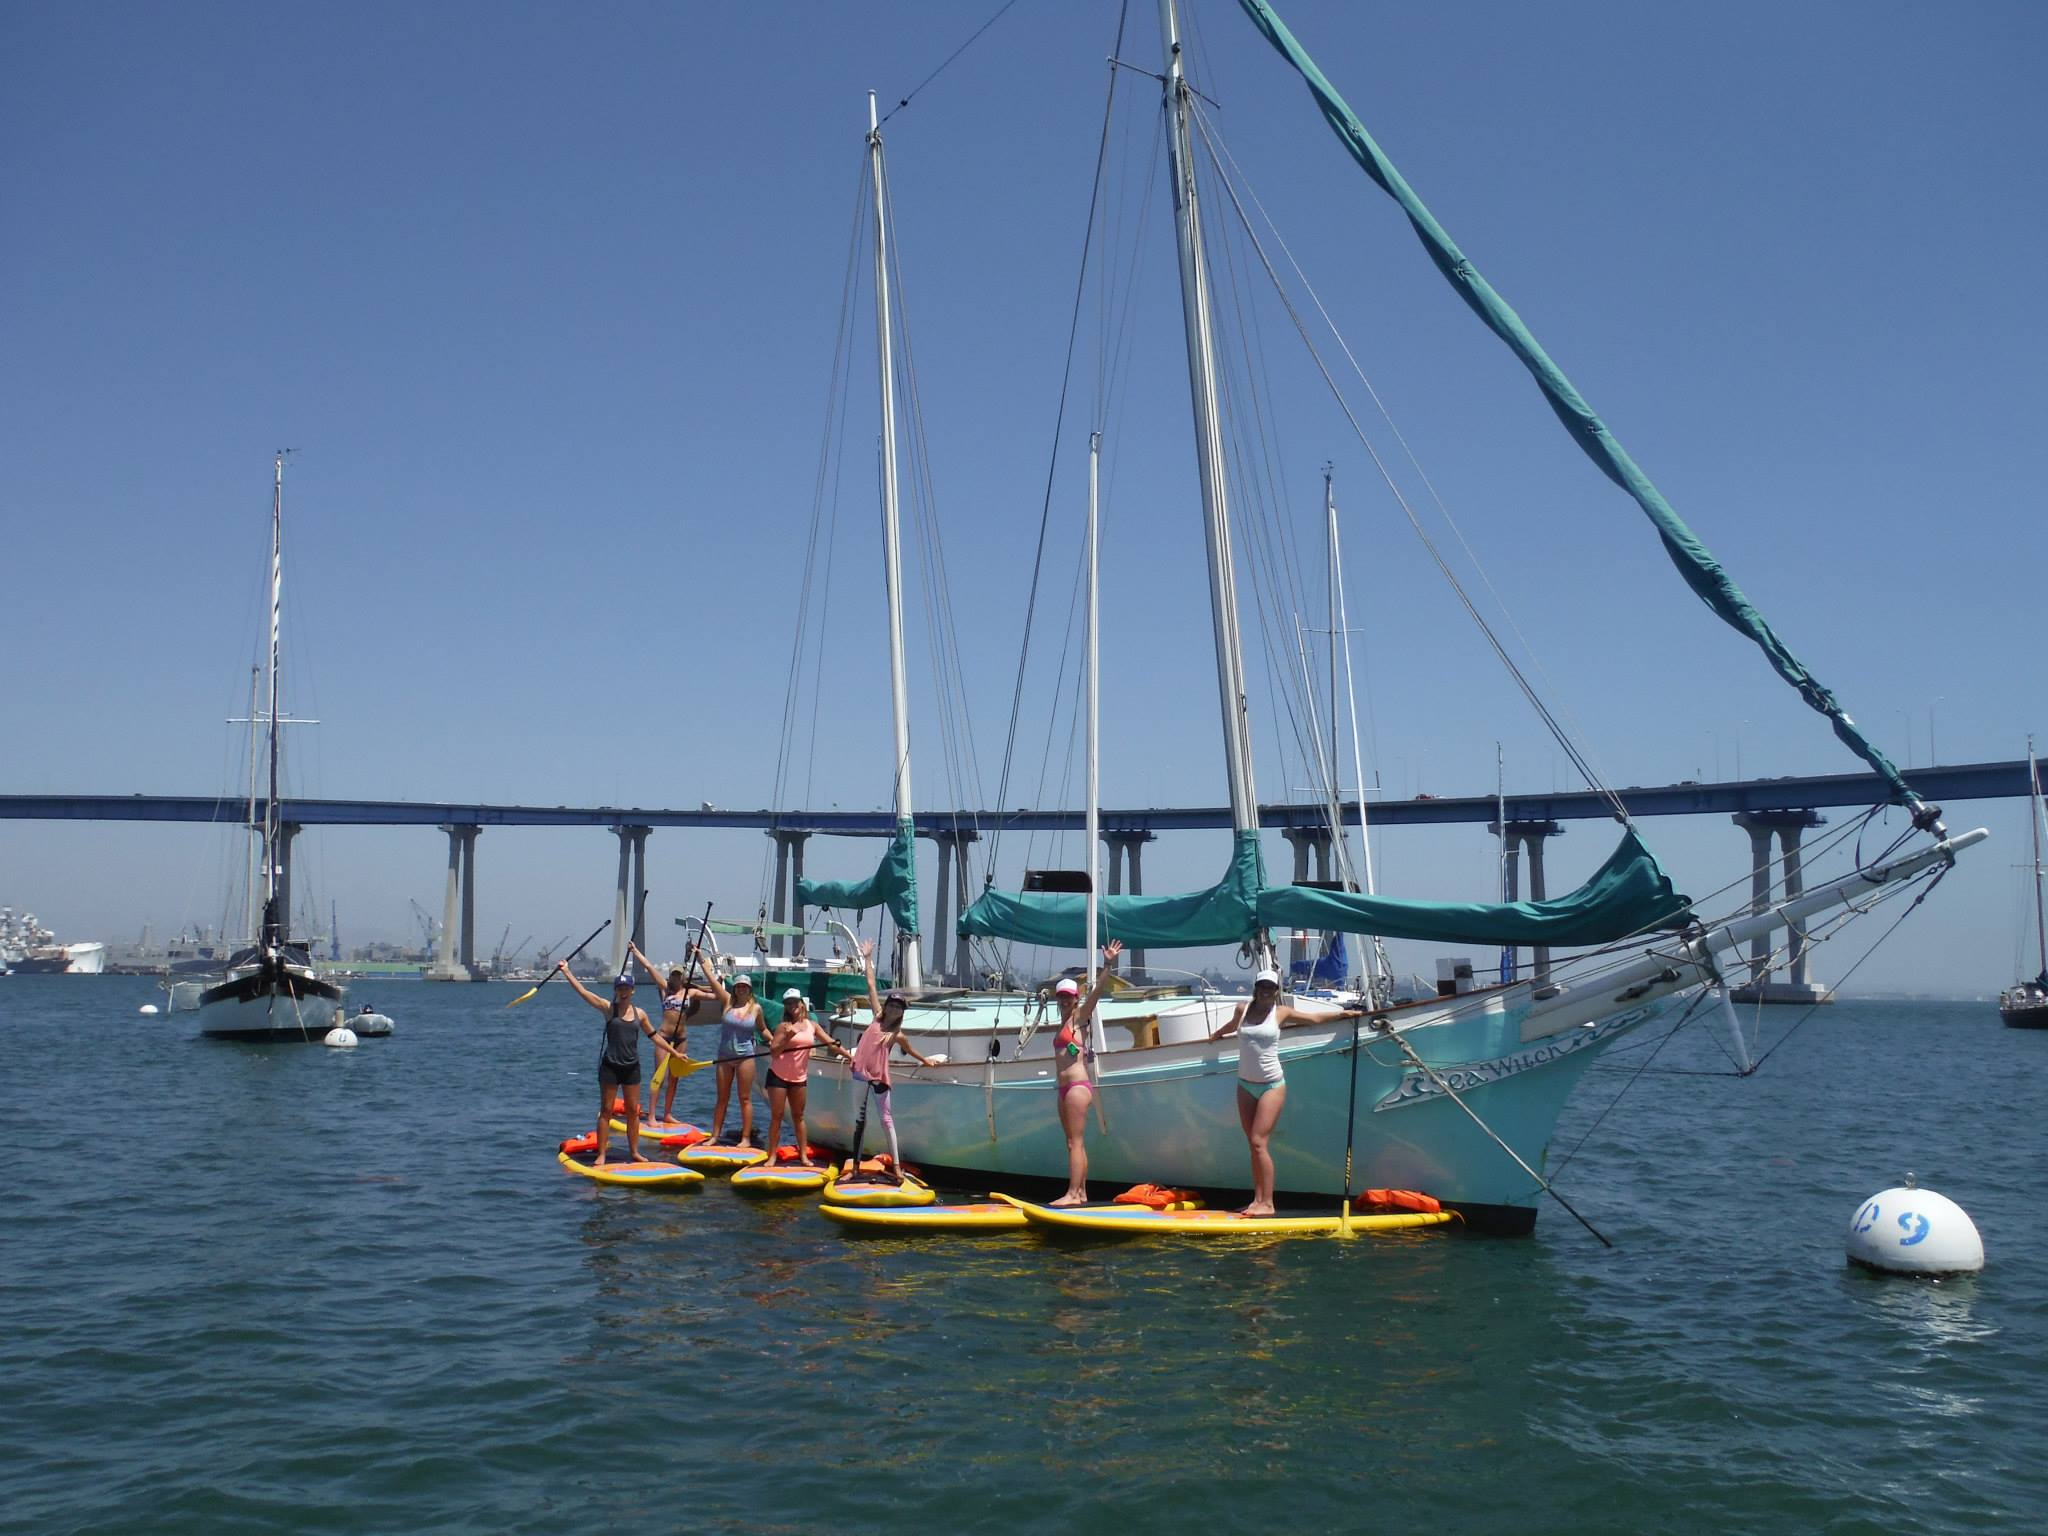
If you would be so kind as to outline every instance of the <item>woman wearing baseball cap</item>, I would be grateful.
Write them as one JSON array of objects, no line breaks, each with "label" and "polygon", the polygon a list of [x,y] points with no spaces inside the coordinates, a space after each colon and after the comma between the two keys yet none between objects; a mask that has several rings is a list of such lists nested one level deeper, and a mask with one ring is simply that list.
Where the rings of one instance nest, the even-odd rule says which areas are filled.
[{"label": "woman wearing baseball cap", "polygon": [[600,1100],[596,1129],[595,1166],[604,1167],[608,1159],[613,1094],[617,1092],[624,1099],[629,1161],[639,1162],[638,1134],[639,1130],[641,1066],[638,1044],[640,1032],[654,1040],[658,1051],[682,1061],[683,1055],[658,1035],[644,1010],[634,1006],[635,979],[628,973],[617,976],[609,1002],[577,980],[564,959],[555,967],[584,1000],[606,1015],[599,1067]]},{"label": "woman wearing baseball cap", "polygon": [[713,1145],[723,1142],[727,1102],[737,1089],[741,1122],[740,1145],[754,1145],[752,1094],[755,1076],[755,1055],[769,1042],[763,1012],[754,996],[752,979],[742,973],[734,976],[728,986],[707,968],[706,982],[722,1012],[716,1055],[716,1099],[713,1117]]},{"label": "woman wearing baseball cap", "polygon": [[1051,1202],[1055,1207],[1086,1204],[1087,1156],[1085,1138],[1088,1111],[1096,1091],[1088,1071],[1094,1052],[1088,1041],[1089,1026],[1123,945],[1114,939],[1103,948],[1104,962],[1084,1000],[1078,982],[1064,976],[1053,989],[1062,1022],[1054,1040],[1054,1057],[1057,1064],[1057,1114],[1068,1145],[1069,1183],[1065,1193]]},{"label": "woman wearing baseball cap", "polygon": [[771,1115],[766,1147],[773,1154],[785,1108],[791,1117],[797,1155],[796,1166],[807,1168],[816,1166],[811,1160],[805,1121],[808,1069],[812,1050],[822,1047],[849,1061],[852,1054],[810,1019],[807,999],[801,990],[792,986],[782,995],[783,1019],[772,1038],[765,1090]]},{"label": "woman wearing baseball cap", "polygon": [[1236,1100],[1241,1126],[1249,1144],[1254,1198],[1239,1214],[1264,1217],[1274,1214],[1275,1166],[1268,1146],[1285,1103],[1286,1087],[1279,1056],[1280,1030],[1290,1024],[1362,1018],[1363,1010],[1316,1015],[1281,1004],[1279,972],[1267,968],[1256,975],[1251,1001],[1237,1006],[1229,1022],[1211,1036],[1212,1040],[1236,1033],[1240,1050]]}]

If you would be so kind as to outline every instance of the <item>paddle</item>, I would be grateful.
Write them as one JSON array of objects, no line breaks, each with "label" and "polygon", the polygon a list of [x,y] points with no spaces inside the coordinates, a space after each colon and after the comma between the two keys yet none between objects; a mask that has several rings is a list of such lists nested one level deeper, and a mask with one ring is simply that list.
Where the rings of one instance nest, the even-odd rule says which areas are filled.
[{"label": "paddle", "polygon": [[[698,1060],[687,1057],[687,1043],[682,1058],[664,1057],[657,1070],[665,1069],[669,1077],[678,1081],[712,1064],[711,1060]],[[684,983],[685,993],[693,983],[701,956],[703,937],[708,931],[708,922],[714,903],[707,901],[704,917],[700,922],[699,939],[688,951]]]},{"label": "paddle", "polygon": [[[516,1006],[534,997],[558,972],[552,968],[547,975],[534,987],[507,1003],[507,1007]],[[595,930],[561,963],[565,964],[573,960],[611,924],[612,919],[608,918]]]}]

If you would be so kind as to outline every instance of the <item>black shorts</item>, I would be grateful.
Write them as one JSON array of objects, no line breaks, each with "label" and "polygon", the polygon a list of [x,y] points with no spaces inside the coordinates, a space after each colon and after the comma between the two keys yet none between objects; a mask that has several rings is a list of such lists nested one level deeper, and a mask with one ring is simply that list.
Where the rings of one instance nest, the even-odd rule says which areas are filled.
[{"label": "black shorts", "polygon": [[617,1066],[601,1058],[599,1072],[601,1089],[629,1086],[638,1086],[641,1082],[641,1065],[637,1060],[629,1066]]},{"label": "black shorts", "polygon": [[766,1088],[770,1090],[779,1089],[786,1091],[801,1089],[807,1087],[807,1081],[792,1081],[782,1078],[771,1067],[766,1074]]}]

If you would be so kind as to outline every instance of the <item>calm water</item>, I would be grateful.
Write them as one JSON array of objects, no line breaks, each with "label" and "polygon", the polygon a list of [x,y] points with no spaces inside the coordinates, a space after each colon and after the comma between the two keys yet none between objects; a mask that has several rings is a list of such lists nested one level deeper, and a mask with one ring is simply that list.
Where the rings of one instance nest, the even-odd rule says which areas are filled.
[{"label": "calm water", "polygon": [[[747,1203],[715,1183],[689,1195],[603,1190],[561,1173],[552,1144],[590,1119],[596,1018],[555,988],[508,1014],[509,987],[364,986],[399,1030],[352,1053],[197,1042],[189,1016],[138,1018],[150,981],[51,977],[0,980],[0,1118],[22,1147],[0,1230],[0,1531],[556,1531],[597,1525],[686,1530],[1149,1529],[1174,1519],[1203,1529],[1949,1531],[2048,1529],[2048,1265],[2036,1189],[2048,1164],[2048,1036],[2002,1030],[1990,1005],[1846,1005],[1816,1017],[1754,1080],[1646,1075],[1584,1145],[1560,1185],[1619,1245],[1610,1253],[1555,1210],[1528,1241],[1445,1238],[1070,1247],[1010,1236],[903,1243],[846,1238],[806,1201]],[[1982,1278],[1936,1286],[1846,1271],[1840,1241],[1858,1201],[1910,1169],[1974,1214],[1991,1256]],[[1578,1141],[1625,1078],[1602,1071],[1576,1099],[1559,1147]],[[1657,1065],[1720,1065],[1711,1040],[1687,1034]],[[709,1073],[683,1087],[693,1118],[709,1110]]]}]

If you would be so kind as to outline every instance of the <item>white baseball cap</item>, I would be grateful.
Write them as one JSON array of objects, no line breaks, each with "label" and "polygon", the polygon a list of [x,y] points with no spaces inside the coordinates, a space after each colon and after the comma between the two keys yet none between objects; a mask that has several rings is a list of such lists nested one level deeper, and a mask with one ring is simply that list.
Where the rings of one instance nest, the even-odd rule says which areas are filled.
[{"label": "white baseball cap", "polygon": [[805,996],[801,989],[792,986],[781,996],[784,1003],[804,1000]]},{"label": "white baseball cap", "polygon": [[1269,983],[1278,986],[1281,980],[1279,973],[1275,969],[1268,968],[1258,972],[1255,978],[1255,986]]},{"label": "white baseball cap", "polygon": [[1078,995],[1080,988],[1076,980],[1070,977],[1062,977],[1053,989],[1057,995]]}]

